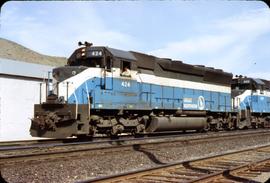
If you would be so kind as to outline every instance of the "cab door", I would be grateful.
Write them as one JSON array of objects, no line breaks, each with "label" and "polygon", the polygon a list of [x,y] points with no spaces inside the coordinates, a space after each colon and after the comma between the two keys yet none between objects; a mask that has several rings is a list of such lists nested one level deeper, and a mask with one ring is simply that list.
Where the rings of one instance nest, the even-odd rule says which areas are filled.
[{"label": "cab door", "polygon": [[102,75],[101,78],[101,83],[102,89],[109,90],[113,90],[113,79],[112,64],[111,57],[109,56],[107,56],[105,60],[105,66],[101,74]]}]

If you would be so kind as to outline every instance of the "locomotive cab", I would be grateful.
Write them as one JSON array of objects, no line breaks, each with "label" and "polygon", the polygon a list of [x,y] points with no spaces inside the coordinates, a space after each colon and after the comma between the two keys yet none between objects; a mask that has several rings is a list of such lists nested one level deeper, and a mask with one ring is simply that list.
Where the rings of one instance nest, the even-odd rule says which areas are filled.
[{"label": "locomotive cab", "polygon": [[244,93],[243,92],[246,90],[252,90],[250,91],[255,92],[260,91],[258,92],[263,93],[263,92],[266,88],[267,90],[266,85],[261,79],[249,78],[240,76],[235,78],[232,81],[232,90],[239,93],[238,94]]},{"label": "locomotive cab", "polygon": [[[136,74],[128,75],[122,75],[124,68],[135,70],[136,68],[135,58],[123,51],[106,47],[92,47],[92,44],[86,43],[83,46],[74,51],[68,60],[67,65],[53,69],[51,78],[51,74],[49,74],[47,79],[45,96],[42,91],[39,96],[43,95],[40,100],[40,104],[36,104],[35,107],[30,131],[32,136],[53,137],[53,138],[84,135],[89,135],[95,132],[89,125],[90,117],[90,112],[92,108],[110,108],[110,101],[103,101],[106,96],[110,96],[114,94],[113,92],[114,78],[121,78],[120,83],[122,87],[119,91],[130,94],[137,86],[136,84],[131,85],[133,75],[133,81]],[[117,79],[116,84],[118,85],[119,81]],[[136,98],[135,93],[133,98]],[[130,95],[125,98],[130,98]],[[132,106],[127,104],[125,105]]]},{"label": "locomotive cab", "polygon": [[129,52],[126,52],[119,50],[107,47],[92,46],[92,44],[86,42],[85,44],[78,44],[80,45],[84,45],[84,47],[79,48],[73,52],[73,53],[68,60],[68,65],[71,66],[83,66],[90,67],[103,68],[110,72],[113,66],[115,68],[120,68],[121,71],[123,71],[125,67],[128,67],[129,69],[136,70],[136,64],[131,62],[131,61],[136,59],[130,54],[126,54]]},{"label": "locomotive cab", "polygon": [[68,60],[68,65],[73,66],[79,66],[94,67],[101,68],[105,66],[104,59],[104,50],[101,48],[96,48],[98,47],[93,48],[89,47],[82,47],[84,48],[80,48],[75,51]]}]

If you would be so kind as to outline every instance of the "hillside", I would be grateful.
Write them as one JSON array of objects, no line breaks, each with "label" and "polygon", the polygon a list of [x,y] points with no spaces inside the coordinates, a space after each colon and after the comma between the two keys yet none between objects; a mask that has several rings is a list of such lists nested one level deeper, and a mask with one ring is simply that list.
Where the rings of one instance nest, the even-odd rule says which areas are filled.
[{"label": "hillside", "polygon": [[62,66],[66,64],[67,60],[67,58],[63,57],[57,57],[45,55],[38,53],[23,46],[14,42],[1,38],[0,39],[0,58],[12,59],[13,60],[22,61],[32,63],[47,65],[54,66]]}]

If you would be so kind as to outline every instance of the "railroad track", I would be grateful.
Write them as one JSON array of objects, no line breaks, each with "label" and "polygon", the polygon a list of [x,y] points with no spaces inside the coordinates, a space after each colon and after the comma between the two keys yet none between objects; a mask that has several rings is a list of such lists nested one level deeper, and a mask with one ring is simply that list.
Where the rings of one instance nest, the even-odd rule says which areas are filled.
[{"label": "railroad track", "polygon": [[213,133],[214,132],[197,134],[199,133],[175,134],[176,133],[169,134],[162,133],[158,135],[156,134],[147,134],[147,136],[142,136],[136,137],[128,135],[110,138],[99,137],[84,139],[71,138],[63,139],[48,139],[36,140],[16,141],[0,142],[0,153],[6,151],[24,150],[31,149],[38,149],[54,147],[73,146],[83,145],[102,144],[118,144],[122,145],[127,144],[131,142],[138,142],[137,144],[144,141],[149,141],[149,143],[156,143],[180,141],[190,140],[194,141],[202,139],[202,140],[207,139],[216,139],[226,137],[232,137],[239,136],[239,134],[244,135],[266,134],[270,133],[269,129],[264,130],[260,130],[240,131],[227,132]]},{"label": "railroad track", "polygon": [[126,135],[115,137],[104,137],[100,136],[100,137],[85,138],[81,139],[77,138],[55,139],[43,139],[33,140],[11,141],[6,141],[0,142],[0,151],[17,150],[29,149],[33,148],[54,147],[62,146],[79,145],[88,144],[111,143],[125,142],[134,141],[142,141],[146,139],[151,140],[163,139],[167,142],[168,139],[171,143],[173,138],[177,142],[181,137],[194,138],[194,140],[202,138],[210,138],[214,137],[215,138],[219,136],[224,137],[232,136],[230,137],[238,136],[240,133],[244,135],[249,135],[263,133],[270,133],[269,129],[258,130],[253,130],[245,131],[240,130],[238,131],[224,131],[217,133],[218,132],[200,133],[192,133],[194,132],[186,133],[178,133],[180,132],[167,133],[149,134],[139,135],[135,137],[131,135]]},{"label": "railroad track", "polygon": [[102,141],[123,140],[127,140],[131,139],[131,140],[135,139],[146,138],[153,139],[162,137],[165,138],[177,137],[186,136],[194,136],[203,135],[201,136],[220,134],[218,135],[227,134],[247,133],[255,133],[266,132],[270,132],[270,129],[249,129],[249,130],[242,131],[244,130],[226,131],[215,132],[201,133],[194,132],[192,131],[183,133],[181,132],[171,132],[167,133],[164,132],[154,133],[138,134],[138,135],[134,137],[133,135],[125,135],[113,137],[101,136],[92,137],[80,138],[75,138],[53,139],[49,139],[43,138],[45,139],[28,140],[6,141],[1,141],[0,144],[0,151],[3,149],[10,147],[13,148],[13,147],[38,145],[45,144],[60,144],[58,143],[66,144],[70,143],[87,142],[85,143],[92,142]]},{"label": "railroad track", "polygon": [[[177,147],[179,144],[184,145],[195,143],[199,143],[207,141],[230,140],[234,139],[240,136],[242,138],[253,136],[257,136],[270,135],[270,130],[250,130],[252,131],[226,132],[217,133],[197,134],[186,134],[156,137],[140,138],[123,138],[111,140],[85,141],[64,142],[51,141],[51,144],[47,141],[40,143],[25,145],[21,144],[17,146],[9,146],[11,145],[0,146],[0,165],[4,167],[18,163],[30,161],[30,162],[37,161],[44,161],[72,157],[76,157],[78,153],[84,154],[91,151],[113,152],[131,150],[131,151],[138,147],[141,148],[155,149],[157,144],[161,144],[166,145],[169,143],[174,143]],[[172,146],[169,144],[168,148]]]},{"label": "railroad track", "polygon": [[[82,141],[86,141],[86,140],[87,139],[80,139],[74,138],[56,139],[41,138],[41,139],[30,140],[26,140],[10,141],[4,141],[0,142],[0,151],[2,151],[8,149],[22,148],[23,149],[24,147],[28,148],[26,147],[40,146],[50,144],[65,144],[78,142],[81,140]],[[87,140],[88,141],[90,141],[90,139]]]},{"label": "railroad track", "polygon": [[223,135],[232,134],[232,135],[240,133],[242,134],[249,133],[247,134],[260,133],[265,133],[270,132],[270,130],[268,129],[249,129],[249,130],[242,131],[244,130],[228,131],[222,131],[218,133],[216,132],[201,133],[191,132],[182,133],[177,132],[163,133],[165,132],[158,133],[140,134],[134,137],[133,135],[126,135],[115,137],[107,137],[103,136],[80,138],[76,138],[54,139],[46,139],[28,140],[8,141],[4,141],[0,142],[0,151],[4,151],[10,149],[15,149],[21,147],[21,149],[35,146],[41,146],[44,144],[49,144],[57,146],[61,144],[65,145],[85,143],[108,142],[126,140],[126,141],[133,140],[141,140],[144,138],[152,139],[163,138],[167,138],[182,137],[186,136],[195,137],[199,135],[202,135],[203,137],[216,134],[219,135]]},{"label": "railroad track", "polygon": [[77,183],[84,183],[93,182],[97,183],[101,182],[105,183],[109,182],[111,183],[118,182],[116,183],[126,182],[143,183],[147,182],[151,183],[166,182],[183,182],[187,183],[196,182],[229,182],[227,183],[236,182],[262,182],[258,180],[257,181],[257,177],[264,176],[265,181],[269,178],[270,181],[270,145],[266,146],[258,147],[214,156],[201,158],[190,161],[186,161],[175,163],[163,165],[152,168],[129,172],[116,175],[109,176],[93,179],[82,181]]}]

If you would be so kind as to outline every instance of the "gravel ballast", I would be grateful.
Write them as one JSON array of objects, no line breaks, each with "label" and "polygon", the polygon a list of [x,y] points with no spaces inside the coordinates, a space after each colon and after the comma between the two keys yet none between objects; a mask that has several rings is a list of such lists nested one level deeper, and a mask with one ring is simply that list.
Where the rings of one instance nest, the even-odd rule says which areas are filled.
[{"label": "gravel ballast", "polygon": [[77,156],[69,157],[63,160],[50,161],[39,163],[32,163],[22,164],[14,166],[2,167],[1,172],[4,179],[8,182],[66,182],[73,182],[92,178],[120,173],[144,168],[148,168],[167,163],[192,159],[211,155],[215,155],[231,151],[258,146],[270,144],[270,134],[263,136],[253,136],[242,138],[238,136],[237,140],[233,139],[224,141],[220,140],[216,141],[188,143],[183,142],[179,143],[158,144],[150,145],[146,147],[138,145],[133,145],[132,150],[114,151],[108,151],[104,152],[100,151],[93,151],[83,155],[79,153]]}]

